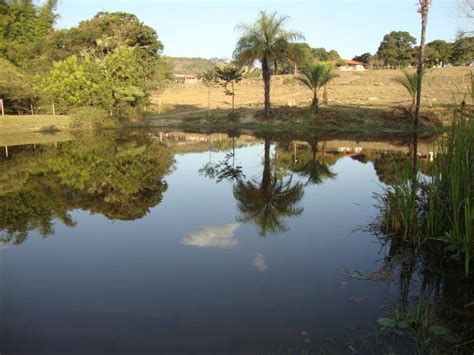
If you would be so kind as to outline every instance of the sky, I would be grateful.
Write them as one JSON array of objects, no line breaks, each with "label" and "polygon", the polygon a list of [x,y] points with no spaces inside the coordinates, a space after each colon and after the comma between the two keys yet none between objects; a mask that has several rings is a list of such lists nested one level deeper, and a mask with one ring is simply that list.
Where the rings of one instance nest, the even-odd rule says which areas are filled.
[{"label": "sky", "polygon": [[[237,24],[253,22],[260,10],[276,11],[291,18],[287,25],[288,29],[302,32],[310,46],[337,50],[343,58],[349,59],[365,52],[375,53],[384,35],[392,31],[407,31],[418,38],[420,30],[420,19],[416,9],[417,0],[283,0],[264,1],[238,0],[179,1],[143,0],[60,0],[58,11],[60,16],[56,27],[65,28],[76,26],[80,21],[90,18],[100,11],[122,11],[136,14],[145,24],[154,28],[165,47],[163,54],[174,57],[231,58],[239,35],[235,28]],[[435,39],[454,40],[457,30],[468,28],[473,25],[458,15],[457,0],[433,0],[427,32],[428,42]]]}]

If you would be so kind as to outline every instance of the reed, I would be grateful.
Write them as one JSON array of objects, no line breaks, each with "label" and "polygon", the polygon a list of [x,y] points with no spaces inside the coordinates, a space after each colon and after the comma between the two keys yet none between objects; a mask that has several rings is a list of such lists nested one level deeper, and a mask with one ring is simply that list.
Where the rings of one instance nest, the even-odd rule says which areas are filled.
[{"label": "reed", "polygon": [[404,242],[415,246],[428,245],[437,247],[430,250],[440,250],[443,257],[455,259],[462,262],[465,274],[469,275],[474,257],[474,249],[473,226],[474,222],[473,201],[474,159],[474,120],[464,106],[456,111],[451,130],[441,138],[439,143],[435,145],[436,156],[433,162],[432,174],[428,177],[423,177],[407,165],[399,181],[386,188],[384,193],[381,197],[382,204],[381,225],[382,232],[392,238],[399,238]]}]

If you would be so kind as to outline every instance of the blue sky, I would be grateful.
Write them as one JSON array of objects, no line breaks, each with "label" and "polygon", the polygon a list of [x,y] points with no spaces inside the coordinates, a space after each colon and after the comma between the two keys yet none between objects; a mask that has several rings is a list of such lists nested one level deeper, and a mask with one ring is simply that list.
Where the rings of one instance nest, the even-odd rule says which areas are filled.
[{"label": "blue sky", "polygon": [[[291,17],[288,28],[300,31],[305,35],[306,41],[313,47],[321,47],[338,50],[342,57],[351,58],[357,54],[376,51],[383,35],[393,30],[405,30],[418,38],[420,22],[416,7],[417,0],[332,0],[256,1],[247,0],[235,1],[208,1],[112,0],[61,0],[58,9],[60,16],[57,26],[63,28],[75,26],[82,20],[90,18],[99,11],[123,11],[136,14],[142,21],[156,30],[165,47],[165,54],[171,56],[202,57],[231,57],[239,34],[234,29],[237,24],[253,22],[259,10],[272,10]],[[429,40],[438,39],[453,40],[458,29],[468,27],[468,23],[459,17],[456,0],[434,0],[431,13],[427,35]]]}]

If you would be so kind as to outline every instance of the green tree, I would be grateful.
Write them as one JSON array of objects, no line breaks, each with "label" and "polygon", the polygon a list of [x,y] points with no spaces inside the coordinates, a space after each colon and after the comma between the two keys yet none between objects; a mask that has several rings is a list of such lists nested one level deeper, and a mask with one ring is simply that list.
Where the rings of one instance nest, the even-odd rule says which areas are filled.
[{"label": "green tree", "polygon": [[33,79],[29,76],[21,72],[20,69],[5,59],[0,59],[0,98],[4,100],[5,109],[7,113],[30,112],[30,105],[35,103],[37,99],[32,86]]},{"label": "green tree", "polygon": [[207,88],[208,92],[208,117],[210,117],[211,103],[211,89],[216,83],[216,77],[215,68],[214,68],[198,74],[198,78],[205,87]]},{"label": "green tree", "polygon": [[327,84],[332,80],[338,76],[334,71],[332,64],[326,63],[316,63],[316,64],[305,66],[301,71],[302,76],[297,79],[307,86],[313,93],[312,106],[317,113],[319,109],[319,100],[318,96],[319,90]]},{"label": "green tree", "polygon": [[453,45],[451,56],[451,63],[458,65],[464,65],[473,61],[474,61],[474,37],[470,36],[463,35],[459,35]]},{"label": "green tree", "polygon": [[30,61],[41,56],[46,46],[45,41],[48,34],[53,31],[53,26],[57,16],[54,12],[57,4],[57,0],[49,0],[45,2],[43,6],[37,6],[33,0],[22,0],[20,1],[2,1],[0,4],[0,39],[0,52],[9,60],[18,65],[27,66],[34,70],[36,66],[30,67]]},{"label": "green tree", "polygon": [[340,60],[342,58],[336,50],[330,50],[328,53],[327,58],[328,56],[328,61],[331,61],[336,62]]},{"label": "green tree", "polygon": [[373,57],[371,53],[367,52],[360,55],[354,57],[353,60],[356,61],[358,61],[367,64],[371,61]]},{"label": "green tree", "polygon": [[285,24],[289,18],[286,16],[279,16],[276,12],[268,13],[262,10],[258,16],[256,22],[252,24],[246,24],[237,26],[243,33],[238,42],[234,53],[234,57],[237,63],[241,66],[251,64],[258,60],[261,64],[264,84],[265,117],[269,117],[271,113],[270,92],[271,69],[275,62],[282,61],[291,57],[288,46],[290,42],[304,38],[300,33],[286,30]]},{"label": "green tree", "polygon": [[76,27],[64,32],[54,40],[67,44],[64,49],[68,54],[81,55],[87,54],[93,58],[103,59],[106,55],[114,52],[120,47],[126,47],[135,48],[140,55],[145,59],[154,58],[158,58],[161,54],[163,50],[163,44],[159,41],[155,30],[152,28],[143,24],[135,15],[122,12],[99,12],[90,20],[83,21]]},{"label": "green tree", "polygon": [[44,100],[50,103],[54,103],[59,112],[66,113],[72,108],[84,106],[91,106],[100,102],[100,95],[99,91],[101,79],[98,69],[95,63],[78,60],[74,55],[65,60],[54,63],[53,69],[51,71],[50,75],[45,78],[40,88],[41,94]]},{"label": "green tree", "polygon": [[242,80],[242,73],[241,69],[233,65],[227,65],[215,66],[215,74],[216,78],[220,84],[224,87],[225,94],[232,97],[232,111],[234,111],[235,103],[235,84]]},{"label": "green tree", "polygon": [[451,54],[452,54],[453,44],[442,40],[436,40],[431,42],[426,45],[426,62],[430,65],[441,65],[446,64],[450,62]]},{"label": "green tree", "polygon": [[296,74],[298,73],[298,69],[303,66],[312,62],[313,58],[312,50],[310,46],[306,43],[289,43],[289,51],[291,64],[293,65],[293,73]]},{"label": "green tree", "polygon": [[102,105],[109,110],[110,114],[122,114],[127,107],[139,107],[144,101],[147,95],[146,89],[148,85],[146,69],[142,67],[140,59],[135,49],[129,47],[121,46],[111,53],[105,56],[103,60],[97,62],[104,80],[99,86],[101,94]]},{"label": "green tree", "polygon": [[386,65],[404,67],[410,64],[416,42],[415,38],[407,32],[401,31],[394,31],[386,35],[385,35],[377,51],[377,55],[384,63]]},{"label": "green tree", "polygon": [[325,48],[312,48],[312,52],[313,58],[315,61],[327,62],[329,60],[329,56],[328,53]]}]

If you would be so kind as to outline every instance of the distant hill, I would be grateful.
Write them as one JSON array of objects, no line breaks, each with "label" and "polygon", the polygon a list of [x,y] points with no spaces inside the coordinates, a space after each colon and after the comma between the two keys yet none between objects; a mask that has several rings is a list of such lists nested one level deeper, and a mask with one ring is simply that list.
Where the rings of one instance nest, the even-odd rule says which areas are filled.
[{"label": "distant hill", "polygon": [[221,58],[209,58],[211,59],[203,58],[177,57],[169,57],[170,61],[172,65],[174,74],[183,74],[196,75],[201,72],[211,69],[216,65],[226,63],[229,61]]}]

